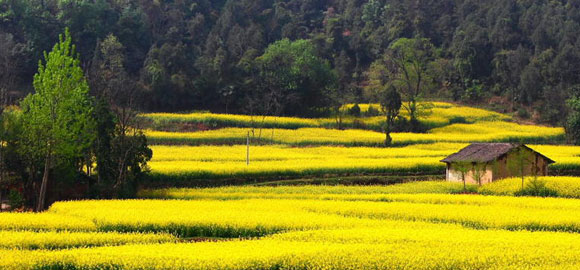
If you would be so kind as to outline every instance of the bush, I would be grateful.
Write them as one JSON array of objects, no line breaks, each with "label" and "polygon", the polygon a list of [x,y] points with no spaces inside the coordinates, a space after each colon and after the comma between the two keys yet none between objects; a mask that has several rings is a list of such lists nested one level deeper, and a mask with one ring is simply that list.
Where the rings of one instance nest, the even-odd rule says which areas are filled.
[{"label": "bush", "polygon": [[395,121],[393,126],[392,128],[393,132],[407,132],[411,130],[410,126],[409,121],[404,117],[399,116]]},{"label": "bush", "polygon": [[519,117],[523,119],[527,119],[530,118],[530,115],[528,111],[524,108],[519,108],[517,111],[518,118]]},{"label": "bush", "polygon": [[465,102],[470,103],[476,103],[480,101],[482,97],[484,92],[483,85],[478,82],[480,81],[476,80],[472,80],[474,81],[469,82],[470,84],[464,92],[462,96],[462,100]]},{"label": "bush", "polygon": [[466,124],[470,122],[464,117],[460,116],[456,116],[449,119],[449,124]]},{"label": "bush", "polygon": [[354,105],[354,106],[348,109],[348,114],[355,117],[360,117],[361,115],[361,110],[359,105],[357,104]]},{"label": "bush", "polygon": [[25,200],[21,193],[15,190],[11,190],[8,195],[9,205],[10,205],[12,209],[17,209],[23,207],[25,203]]},{"label": "bush", "polygon": [[532,178],[527,184],[524,189],[515,192],[514,195],[517,196],[526,196],[547,197],[559,197],[559,195],[557,191],[549,188],[546,186],[546,182],[537,178]]},{"label": "bush", "polygon": [[352,125],[353,128],[358,129],[367,129],[367,126],[364,121],[363,121],[359,119],[354,119]]},{"label": "bush", "polygon": [[380,115],[380,111],[378,109],[371,105],[368,109],[366,113],[366,116],[369,117],[379,116]]}]

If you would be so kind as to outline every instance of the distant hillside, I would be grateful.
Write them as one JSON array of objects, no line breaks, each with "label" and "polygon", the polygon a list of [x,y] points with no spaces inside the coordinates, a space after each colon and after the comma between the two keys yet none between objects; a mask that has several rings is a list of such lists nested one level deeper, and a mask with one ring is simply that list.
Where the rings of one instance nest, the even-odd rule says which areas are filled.
[{"label": "distant hillside", "polygon": [[[384,0],[278,0],[266,1],[244,0],[124,1],[96,0],[12,0],[0,2],[0,57],[9,64],[0,67],[1,80],[15,99],[30,88],[32,76],[43,51],[50,49],[65,26],[70,28],[86,70],[102,53],[103,43],[109,34],[116,36],[122,47],[125,68],[145,94],[142,102],[145,110],[170,111],[205,109],[217,112],[243,112],[247,104],[248,93],[257,88],[255,74],[251,69],[254,62],[273,42],[286,38],[293,40],[306,39],[313,44],[316,54],[330,64],[337,77],[339,87],[351,91],[353,101],[365,101],[361,91],[368,82],[368,71],[372,63],[383,59],[391,44],[400,38],[424,37],[437,49],[432,58],[426,83],[431,84],[424,95],[463,101],[492,103],[500,110],[517,112],[521,115],[554,124],[560,123],[566,112],[563,101],[578,90],[580,65],[580,3],[574,0],[542,1],[495,0],[491,1],[451,0],[422,1]],[[311,88],[304,91],[319,91]]]}]

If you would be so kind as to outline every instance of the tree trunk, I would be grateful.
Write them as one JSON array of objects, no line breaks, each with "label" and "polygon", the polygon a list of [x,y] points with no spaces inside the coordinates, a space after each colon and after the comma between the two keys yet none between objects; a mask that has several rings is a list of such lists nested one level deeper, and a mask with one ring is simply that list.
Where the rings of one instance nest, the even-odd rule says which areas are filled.
[{"label": "tree trunk", "polygon": [[385,146],[391,146],[392,142],[392,138],[390,134],[390,131],[387,131],[386,133]]},{"label": "tree trunk", "polygon": [[49,150],[48,152],[45,161],[45,166],[41,185],[40,189],[39,198],[36,210],[38,212],[43,211],[45,208],[46,193],[49,179],[49,175],[51,162],[51,155]]}]

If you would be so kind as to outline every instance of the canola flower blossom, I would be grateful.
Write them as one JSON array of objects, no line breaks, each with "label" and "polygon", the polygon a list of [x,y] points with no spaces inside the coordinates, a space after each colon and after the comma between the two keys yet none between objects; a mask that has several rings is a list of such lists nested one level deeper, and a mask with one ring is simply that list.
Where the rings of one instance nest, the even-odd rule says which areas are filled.
[{"label": "canola flower blossom", "polygon": [[[439,194],[411,194],[397,193],[417,187],[412,184],[403,184],[398,189],[386,187],[313,187],[245,187],[236,192],[234,188],[190,189],[188,193],[211,194],[215,196],[184,200],[127,200],[58,202],[47,213],[37,214],[62,219],[73,217],[94,222],[96,229],[115,232],[98,234],[111,239],[111,245],[99,247],[102,243],[94,241],[95,246],[77,248],[75,241],[84,237],[94,237],[96,233],[61,232],[63,245],[68,240],[69,246],[46,247],[39,244],[36,250],[22,248],[18,242],[0,241],[0,269],[297,269],[544,269],[577,269],[580,265],[580,236],[577,232],[580,220],[576,214],[580,209],[578,200]],[[183,236],[178,232],[189,232],[189,236],[224,236],[235,238],[227,241],[190,243],[175,243],[171,236],[160,234],[133,234],[137,231],[164,231]],[[36,234],[39,242],[59,234],[51,232],[0,231],[3,238],[10,239]],[[290,198],[286,195],[311,194],[318,194],[317,198]],[[151,242],[132,242],[134,236],[153,237]],[[126,233],[128,241],[124,243],[114,241]],[[436,187],[431,192],[450,192]],[[238,194],[236,198],[228,197],[232,194]],[[265,198],[256,198],[259,193]],[[182,230],[171,230],[181,226]],[[435,182],[427,184],[435,187]]]},{"label": "canola flower blossom", "polygon": [[51,231],[40,232],[24,231],[0,231],[0,249],[4,248],[9,249],[20,249],[27,250],[42,249],[49,250],[85,247],[106,246],[112,246],[141,243],[145,244],[150,243],[157,243],[176,242],[177,239],[173,236],[168,234],[121,233],[113,232],[104,233],[102,232],[73,232],[65,231],[61,232]]},{"label": "canola flower blossom", "polygon": [[[354,175],[375,174],[430,174],[443,175],[445,166],[440,160],[466,146],[466,143],[435,143],[433,144],[419,144],[402,147],[386,148],[326,146],[300,148],[282,145],[274,145],[252,146],[250,150],[250,165],[246,165],[246,147],[241,145],[227,146],[152,146],[154,153],[153,159],[149,164],[151,168],[153,181],[169,183],[173,181],[193,182],[198,179],[234,178],[285,177],[300,177],[333,174],[337,175],[346,174]],[[548,168],[554,171],[575,171],[580,170],[580,146],[571,146],[528,145],[532,148],[557,161]]]},{"label": "canola flower blossom", "polygon": [[[192,113],[181,114],[175,113],[156,113],[142,114],[141,117],[149,120],[154,123],[154,126],[163,126],[169,124],[200,124],[210,128],[237,127],[254,127],[288,129],[324,127],[336,127],[336,118],[307,118],[266,116],[254,115],[219,114],[204,112]],[[482,109],[456,105],[444,102],[424,102],[422,107],[429,108],[421,112],[420,121],[429,128],[440,127],[451,124],[458,121],[472,123],[482,121],[510,121],[512,118],[506,115]],[[344,126],[353,128],[362,126],[366,129],[380,131],[385,118],[380,116],[366,117],[354,117],[346,115],[342,121]],[[379,104],[359,104],[363,113],[367,111],[370,106],[380,110]],[[346,111],[355,104],[348,104],[343,107],[343,111]],[[401,116],[408,118],[407,112],[402,108]]]},{"label": "canola flower blossom", "polygon": [[[525,187],[532,184],[539,184],[553,192],[553,196],[573,198],[580,198],[580,177],[556,176],[550,177],[539,177],[536,179],[533,177],[525,177],[524,182]],[[503,195],[512,196],[517,194],[521,190],[522,182],[521,178],[512,178],[508,179],[503,179],[481,187],[478,191],[483,194],[494,195]],[[539,183],[534,182],[539,180]]]},{"label": "canola flower blossom", "polygon": [[[194,145],[245,144],[249,131],[252,143],[261,143],[282,144],[298,146],[327,145],[362,146],[383,146],[385,138],[384,133],[368,130],[352,129],[342,130],[318,128],[278,129],[262,129],[261,134],[252,133],[250,129],[238,128],[225,128],[221,129],[195,132],[172,132],[148,130],[144,133],[153,144],[174,145]],[[546,142],[562,140],[565,134],[562,128],[544,127],[518,124],[509,122],[479,122],[474,124],[455,124],[433,129],[427,133],[392,133],[394,147],[405,145],[444,142],[457,143],[480,142]]]}]

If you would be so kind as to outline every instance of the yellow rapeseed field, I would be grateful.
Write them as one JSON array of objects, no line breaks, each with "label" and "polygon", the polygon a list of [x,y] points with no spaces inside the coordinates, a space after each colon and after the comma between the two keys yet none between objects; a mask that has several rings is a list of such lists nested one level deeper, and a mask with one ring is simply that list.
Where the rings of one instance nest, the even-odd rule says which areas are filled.
[{"label": "yellow rapeseed field", "polygon": [[[382,186],[375,186],[371,188],[364,186],[316,186],[312,185],[292,186],[231,186],[212,188],[178,188],[156,189],[143,190],[139,192],[139,197],[145,198],[172,199],[185,199],[189,200],[208,199],[228,200],[247,199],[296,199],[339,200],[358,200],[381,201],[386,199],[383,195],[388,194],[406,193],[406,194],[429,193],[460,193],[463,189],[463,184],[443,181],[419,181],[401,184]],[[475,185],[469,185],[470,190],[475,190]]]},{"label": "yellow rapeseed field", "polygon": [[123,233],[111,232],[107,233],[97,232],[71,232],[65,231],[61,232],[49,231],[42,232],[22,231],[4,231],[0,230],[0,249],[60,249],[80,247],[108,246],[141,243],[154,243],[175,242],[177,238],[168,234]]},{"label": "yellow rapeseed field", "polygon": [[[293,129],[309,127],[337,127],[336,118],[311,118],[260,116],[209,113],[205,112],[198,113],[187,113],[183,114],[173,113],[152,113],[140,115],[141,117],[151,120],[155,126],[162,126],[166,124],[179,123],[201,124],[211,128],[234,127],[255,127],[272,128]],[[487,110],[463,106],[442,102],[425,102],[425,107],[430,109],[423,110],[420,116],[420,121],[429,128],[445,126],[459,121],[463,121],[471,123],[482,121],[507,121],[512,119],[509,116]],[[385,117],[378,116],[368,117],[354,117],[346,115],[343,119],[343,125],[347,127],[355,127],[376,130],[380,130]],[[358,104],[363,112],[367,111],[370,106],[380,110],[379,104]],[[407,112],[402,108],[401,116],[408,118]],[[348,104],[342,109],[346,110],[354,105],[353,104]]]},{"label": "yellow rapeseed field", "polygon": [[180,114],[174,113],[151,113],[147,114],[143,114],[142,117],[153,120],[157,124],[166,122],[189,123],[199,123],[204,124],[210,127],[221,127],[225,126],[234,127],[244,127],[259,126],[275,128],[286,128],[317,127],[324,124],[325,120],[290,117],[255,116],[227,114],[201,113]]},{"label": "yellow rapeseed field", "polygon": [[[250,165],[246,165],[246,147],[241,145],[227,146],[152,146],[154,156],[150,164],[154,181],[186,181],[205,178],[254,178],[271,176],[284,177],[299,177],[315,175],[340,174],[358,175],[365,174],[411,174],[415,173],[443,175],[444,165],[440,160],[466,146],[466,143],[435,143],[431,144],[420,144],[391,148],[353,147],[322,146],[300,148],[282,145],[260,146],[251,146],[250,151]],[[580,170],[580,146],[571,146],[528,145],[543,154],[553,159],[557,162],[550,166],[550,170],[561,171]]]},{"label": "yellow rapeseed field", "polygon": [[394,222],[385,224],[383,228],[369,229],[309,231],[284,234],[260,240],[235,241],[212,243],[144,245],[134,245],[48,252],[8,251],[0,254],[0,264],[8,267],[21,266],[13,269],[28,269],[40,264],[53,269],[62,269],[66,266],[87,269],[357,269],[576,269],[580,264],[578,253],[580,239],[579,235],[544,232],[511,232],[491,230],[472,230],[446,225],[434,226]]},{"label": "yellow rapeseed field", "polygon": [[92,231],[96,229],[94,223],[88,220],[75,217],[71,217],[63,220],[62,217],[49,214],[21,213],[0,213],[0,230],[28,230],[41,231],[45,230],[70,231]]},{"label": "yellow rapeseed field", "polygon": [[[51,214],[83,218],[94,221],[99,230],[118,231],[141,231],[168,232],[184,236],[257,236],[285,230],[346,228],[381,225],[379,220],[416,220],[434,222],[455,223],[478,228],[518,229],[580,232],[580,216],[575,214],[580,210],[580,201],[560,198],[504,197],[441,194],[375,194],[375,200],[369,200],[364,194],[359,201],[352,197],[335,197],[312,199],[289,199],[280,192],[280,198],[272,199],[255,198],[254,194],[248,194],[252,199],[239,198],[234,200],[213,199],[185,200],[147,200],[60,202],[51,207]],[[275,194],[264,188],[265,196]]]},{"label": "yellow rapeseed field", "polygon": [[[291,117],[255,117],[243,115],[228,115],[204,113],[180,114],[149,114],[143,116],[159,123],[199,123],[220,129],[195,132],[170,132],[148,129],[145,134],[153,145],[154,156],[150,164],[152,171],[151,183],[192,184],[191,180],[208,179],[265,179],[271,177],[281,178],[334,175],[391,174],[442,174],[443,166],[439,160],[472,142],[491,142],[552,143],[564,140],[564,130],[560,128],[518,124],[512,121],[511,117],[490,111],[441,102],[433,102],[422,116],[424,120],[436,123],[428,126],[435,127],[424,133],[392,133],[394,147],[380,148],[384,143],[385,135],[380,132],[368,130],[368,126],[379,127],[370,129],[379,130],[384,117],[363,117],[356,120],[364,122],[358,129],[324,129],[336,120],[331,118],[307,119]],[[580,158],[575,154],[549,146],[538,146],[540,152],[552,157],[551,153],[557,153],[553,158],[558,162],[550,168],[562,172],[579,170]],[[250,164],[246,165],[246,140],[250,132]],[[343,119],[347,127],[355,122],[354,117]],[[364,112],[370,105],[359,105]],[[263,126],[264,128],[247,128],[250,126]]]},{"label": "yellow rapeseed field", "polygon": [[[539,177],[536,179],[532,177],[526,177],[523,184],[526,186],[536,183],[533,181],[539,181],[539,184],[544,186],[554,192],[553,196],[575,198],[580,198],[580,177],[560,176],[555,176],[551,177]],[[521,190],[522,182],[521,178],[511,178],[509,179],[503,179],[481,187],[479,191],[484,194],[503,195],[508,195],[512,196]]]},{"label": "yellow rapeseed field", "polygon": [[362,174],[371,173],[392,174],[397,172],[406,173],[435,173],[439,174],[444,167],[439,161],[442,156],[453,153],[456,147],[444,143],[438,146],[428,145],[414,145],[400,148],[340,147],[332,147],[328,146],[318,147],[298,148],[280,145],[266,146],[255,146],[250,148],[250,164],[246,165],[246,146],[153,146],[154,158],[149,164],[152,171],[152,178],[158,181],[176,181],[206,178],[228,178],[278,176],[296,176],[334,174]]},{"label": "yellow rapeseed field", "polygon": [[[358,146],[380,146],[384,144],[385,134],[375,131],[351,129],[347,130],[326,129],[322,128],[278,129],[264,129],[260,131],[243,128],[225,128],[221,129],[197,132],[169,132],[149,130],[145,133],[150,141],[154,144],[200,145],[209,144],[245,144],[248,132],[253,142],[295,145],[335,145]],[[563,138],[564,132],[562,128],[556,128],[517,124],[509,122],[480,122],[473,124],[455,124],[439,128],[433,129],[428,133],[392,133],[393,145],[405,145],[423,143],[448,142],[525,142],[529,143],[558,141]]]},{"label": "yellow rapeseed field", "polygon": [[[419,105],[424,108],[421,114],[421,121],[430,127],[435,127],[447,125],[454,121],[459,121],[463,120],[467,122],[490,121],[507,121],[512,119],[510,116],[487,110],[453,104],[445,102],[424,102]],[[368,111],[371,106],[375,109],[380,110],[380,104],[358,104],[363,114]],[[401,115],[408,118],[408,113],[403,107],[400,111]],[[352,108],[355,104],[346,104],[343,109],[346,110]]]},{"label": "yellow rapeseed field", "polygon": [[[127,200],[58,202],[46,213],[36,214],[63,220],[72,217],[93,222],[96,230],[114,232],[98,233],[0,231],[0,269],[263,269],[495,269],[578,269],[580,265],[580,218],[580,201],[571,199],[507,197],[441,194],[399,194],[420,184],[415,183],[392,187],[346,187],[342,186],[322,187],[245,187],[238,190],[234,187],[182,190],[187,200]],[[176,238],[161,234],[135,234],[136,231],[147,232],[167,232],[184,237],[234,237],[229,240],[213,242],[174,243]],[[445,183],[429,182],[424,192],[440,192]],[[51,245],[46,246],[49,240],[61,236]],[[110,243],[100,242],[105,238],[111,238]],[[79,242],[88,247],[75,248]],[[310,193],[317,196],[297,197]],[[191,194],[200,194],[196,199]],[[16,243],[14,239],[25,240]]]},{"label": "yellow rapeseed field", "polygon": [[[96,200],[57,202],[45,213],[0,213],[0,269],[102,270],[125,269],[137,270],[170,269],[321,269],[416,269],[515,270],[580,269],[580,199],[500,196],[495,195],[513,195],[520,186],[519,179],[506,179],[484,187],[468,186],[469,191],[494,195],[462,194],[463,184],[438,181],[415,182],[389,186],[256,186],[208,188],[175,188],[140,191],[138,200]],[[369,130],[380,130],[382,117],[345,118],[346,127],[357,126],[360,130],[327,130],[336,119],[304,119],[288,117],[257,117],[203,113],[183,114],[144,114],[158,126],[177,123],[193,123],[220,130],[190,133],[147,131],[148,139],[157,144],[183,144],[179,146],[153,145],[150,181],[167,186],[174,184],[194,184],[198,181],[238,181],[311,176],[383,174],[443,174],[444,166],[439,160],[474,141],[499,141],[549,143],[563,139],[563,129],[516,124],[507,115],[446,103],[433,103],[421,121],[432,128],[425,134],[396,133],[392,136],[397,147],[380,148],[385,135]],[[556,160],[549,170],[564,172],[580,169],[580,146],[529,145],[534,149]],[[564,197],[580,198],[580,177],[541,177],[541,181]],[[263,122],[259,142],[255,130],[250,151],[250,165],[246,164],[245,137],[250,127]]]}]

